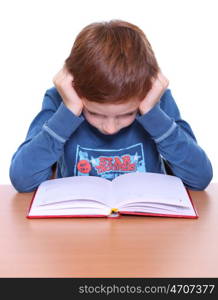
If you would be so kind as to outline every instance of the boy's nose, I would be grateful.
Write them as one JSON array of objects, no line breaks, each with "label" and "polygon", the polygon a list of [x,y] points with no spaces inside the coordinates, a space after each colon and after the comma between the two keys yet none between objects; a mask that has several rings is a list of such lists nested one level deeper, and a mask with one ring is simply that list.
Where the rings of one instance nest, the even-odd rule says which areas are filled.
[{"label": "boy's nose", "polygon": [[103,128],[104,133],[107,134],[115,134],[117,131],[117,127],[115,121],[111,120],[113,121],[105,121]]}]

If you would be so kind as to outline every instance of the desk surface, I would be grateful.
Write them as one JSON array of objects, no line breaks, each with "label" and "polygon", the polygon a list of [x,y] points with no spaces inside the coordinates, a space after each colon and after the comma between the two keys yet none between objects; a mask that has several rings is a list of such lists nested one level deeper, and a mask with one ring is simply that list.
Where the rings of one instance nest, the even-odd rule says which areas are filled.
[{"label": "desk surface", "polygon": [[69,219],[27,219],[26,215],[33,193],[19,194],[11,185],[0,185],[0,277],[132,277],[218,277],[218,184],[212,183],[204,192],[191,191],[191,196],[199,215],[199,219],[184,219],[155,217],[123,216],[118,219],[95,218]]}]

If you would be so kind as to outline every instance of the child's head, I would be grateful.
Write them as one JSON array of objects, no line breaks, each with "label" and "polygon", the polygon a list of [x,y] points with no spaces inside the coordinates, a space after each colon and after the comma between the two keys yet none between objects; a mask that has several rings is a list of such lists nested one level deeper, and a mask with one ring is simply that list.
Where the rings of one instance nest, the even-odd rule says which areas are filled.
[{"label": "child's head", "polygon": [[80,32],[76,38],[69,57],[65,61],[67,69],[74,77],[74,87],[80,97],[93,101],[101,103],[107,103],[124,102],[133,98],[143,99],[148,91],[151,87],[151,79],[157,76],[158,69],[158,65],[151,47],[143,31],[133,24],[118,20],[114,20],[107,22],[94,23],[87,26]]},{"label": "child's head", "polygon": [[[136,26],[127,22],[116,20],[111,21],[95,23],[86,26],[77,36],[69,56],[66,60],[65,64],[68,70],[74,77],[74,87],[80,98],[84,100],[85,107],[84,113],[87,120],[105,134],[112,134],[129,125],[134,121],[139,103],[146,95],[150,89],[152,84],[152,79],[156,77],[159,69],[155,56],[149,43],[143,31]],[[90,114],[94,112],[98,114]],[[133,111],[133,114],[128,114]]]}]

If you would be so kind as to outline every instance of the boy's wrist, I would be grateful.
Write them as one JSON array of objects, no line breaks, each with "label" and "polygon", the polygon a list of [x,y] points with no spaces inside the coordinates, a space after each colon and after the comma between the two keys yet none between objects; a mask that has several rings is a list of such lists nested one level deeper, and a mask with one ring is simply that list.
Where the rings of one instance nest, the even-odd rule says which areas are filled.
[{"label": "boy's wrist", "polygon": [[142,126],[151,136],[151,137],[155,139],[160,137],[161,136],[172,126],[173,121],[160,107],[159,103],[157,103],[153,108],[149,110],[146,114],[139,116],[136,117],[137,120]]},{"label": "boy's wrist", "polygon": [[144,115],[150,111],[154,106],[150,106],[144,107],[140,106],[139,109],[140,114],[143,115]]},{"label": "boy's wrist", "polygon": [[79,117],[81,115],[82,111],[82,107],[77,107],[76,105],[72,105],[65,103],[64,103],[67,108],[76,116]]},{"label": "boy's wrist", "polygon": [[80,125],[84,120],[85,119],[81,116],[79,117],[72,113],[66,105],[62,102],[58,109],[54,114],[47,122],[47,126],[58,135],[62,137],[67,140],[71,135]]}]

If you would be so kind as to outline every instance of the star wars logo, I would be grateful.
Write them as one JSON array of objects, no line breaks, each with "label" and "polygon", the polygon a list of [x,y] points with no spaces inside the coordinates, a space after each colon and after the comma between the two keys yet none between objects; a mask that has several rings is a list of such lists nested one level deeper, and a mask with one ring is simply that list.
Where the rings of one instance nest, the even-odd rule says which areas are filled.
[{"label": "star wars logo", "polygon": [[131,171],[135,171],[136,169],[136,165],[135,163],[131,163],[131,160],[129,155],[125,155],[120,158],[121,157],[99,157],[99,165],[96,165],[95,167],[97,171],[98,174],[111,171],[124,171],[122,172]]}]

